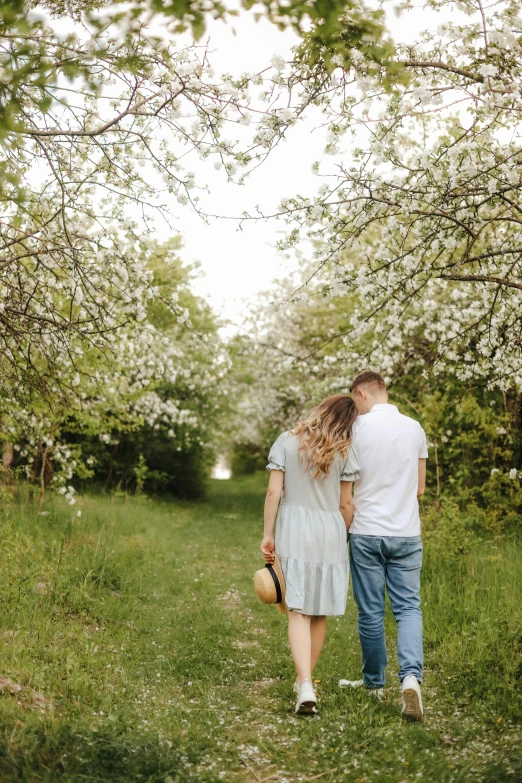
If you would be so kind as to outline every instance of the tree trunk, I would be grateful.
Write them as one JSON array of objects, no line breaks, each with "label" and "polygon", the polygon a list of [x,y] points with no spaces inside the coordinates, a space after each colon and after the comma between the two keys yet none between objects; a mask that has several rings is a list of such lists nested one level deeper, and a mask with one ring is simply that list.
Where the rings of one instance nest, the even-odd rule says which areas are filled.
[{"label": "tree trunk", "polygon": [[111,455],[111,461],[109,466],[109,470],[104,485],[104,491],[108,491],[110,489],[110,485],[112,480],[113,472],[113,463],[119,444],[119,439],[117,443],[116,443]]},{"label": "tree trunk", "polygon": [[440,510],[440,499],[441,489],[440,472],[438,456],[438,444],[436,441],[434,444],[435,465],[436,471],[436,484],[435,505],[435,509],[438,513]]},{"label": "tree trunk", "polygon": [[47,445],[43,451],[41,462],[40,481],[39,511],[42,509],[44,499],[46,484],[45,477],[46,479],[46,469],[47,461],[48,447]]},{"label": "tree trunk", "polygon": [[31,473],[29,479],[29,484],[30,486],[28,496],[29,502],[32,502],[34,497],[34,486],[38,473],[38,465],[39,467],[42,451],[42,444],[38,443],[37,451],[31,469]]},{"label": "tree trunk", "polygon": [[2,464],[3,470],[9,470],[11,469],[14,457],[14,448],[12,443],[4,442],[2,449]]}]

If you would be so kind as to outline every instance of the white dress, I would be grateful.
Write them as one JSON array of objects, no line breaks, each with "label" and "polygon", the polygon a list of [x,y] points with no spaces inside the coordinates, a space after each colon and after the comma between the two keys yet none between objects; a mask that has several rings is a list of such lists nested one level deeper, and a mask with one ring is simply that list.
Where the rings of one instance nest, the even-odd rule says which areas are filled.
[{"label": "white dress", "polygon": [[326,478],[313,479],[309,470],[302,465],[298,455],[299,440],[295,435],[285,432],[279,436],[270,451],[267,469],[285,471],[284,489],[276,520],[275,548],[285,579],[287,608],[309,615],[341,615],[345,612],[348,588],[349,572],[346,526],[339,509],[340,499],[340,481],[357,481],[359,467],[355,451],[350,447],[348,457],[342,458],[337,455]]}]

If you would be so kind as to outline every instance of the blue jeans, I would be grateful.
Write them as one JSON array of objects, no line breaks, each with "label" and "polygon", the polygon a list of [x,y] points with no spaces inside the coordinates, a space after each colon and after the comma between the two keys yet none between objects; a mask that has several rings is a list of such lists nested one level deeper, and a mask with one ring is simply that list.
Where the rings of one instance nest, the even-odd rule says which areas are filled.
[{"label": "blue jeans", "polygon": [[398,628],[398,640],[399,678],[401,682],[408,675],[413,675],[422,683],[423,650],[422,637],[422,613],[420,607],[420,574],[422,562],[422,545],[420,536],[403,538],[356,535],[350,535],[350,563],[354,598],[358,607],[358,630],[362,651],[364,684],[370,689],[380,688],[385,685],[385,671],[387,660],[384,631],[385,591],[386,587]]}]

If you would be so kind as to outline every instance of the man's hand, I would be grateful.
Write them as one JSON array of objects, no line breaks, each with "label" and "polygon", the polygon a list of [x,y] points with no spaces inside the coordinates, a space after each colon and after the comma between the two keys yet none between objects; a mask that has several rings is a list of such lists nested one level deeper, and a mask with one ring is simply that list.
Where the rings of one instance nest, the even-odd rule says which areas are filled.
[{"label": "man's hand", "polygon": [[275,559],[275,542],[273,537],[269,536],[264,538],[261,544],[260,548],[262,553],[265,558],[266,562],[274,563]]}]

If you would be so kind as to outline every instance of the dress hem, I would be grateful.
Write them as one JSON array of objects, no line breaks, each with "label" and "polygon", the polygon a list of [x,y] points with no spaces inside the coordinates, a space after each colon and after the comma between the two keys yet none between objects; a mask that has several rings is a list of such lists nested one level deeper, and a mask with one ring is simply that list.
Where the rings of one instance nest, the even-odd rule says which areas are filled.
[{"label": "dress hem", "polygon": [[346,608],[341,612],[326,612],[322,613],[312,612],[307,612],[303,609],[300,609],[287,606],[287,610],[312,617],[340,617],[345,615]]}]

